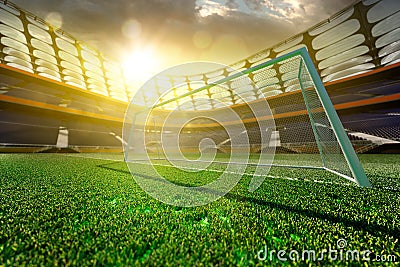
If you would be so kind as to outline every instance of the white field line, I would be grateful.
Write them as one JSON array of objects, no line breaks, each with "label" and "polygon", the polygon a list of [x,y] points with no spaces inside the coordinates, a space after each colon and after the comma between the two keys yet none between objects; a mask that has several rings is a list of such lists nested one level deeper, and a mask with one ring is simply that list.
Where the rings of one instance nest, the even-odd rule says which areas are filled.
[{"label": "white field line", "polygon": [[104,160],[118,162],[124,162],[123,158],[122,160],[115,159],[103,158],[89,156],[85,156],[70,154],[60,154],[60,155],[68,157],[83,158],[87,159],[91,159]]},{"label": "white field line", "polygon": [[[319,180],[313,180],[305,178],[299,179],[300,178],[295,178],[284,176],[261,175],[254,175],[250,173],[244,173],[243,175],[253,176],[257,176],[275,179],[281,179],[293,181],[302,181],[318,183],[329,184],[343,185],[350,186],[355,186],[352,184],[347,183],[331,182]],[[117,162],[125,162],[124,160],[112,159],[103,158],[88,156],[72,155],[60,154],[64,156],[89,159],[103,160]],[[199,170],[213,172],[222,173],[226,171],[224,171],[211,169],[205,169],[205,170],[197,168],[187,167],[182,167],[182,169],[195,170]],[[170,167],[177,168],[175,167],[170,165],[153,163],[152,166]],[[132,163],[146,165],[151,165],[147,162],[129,162]],[[238,173],[232,172],[228,172],[227,173],[232,174],[236,174]]]}]

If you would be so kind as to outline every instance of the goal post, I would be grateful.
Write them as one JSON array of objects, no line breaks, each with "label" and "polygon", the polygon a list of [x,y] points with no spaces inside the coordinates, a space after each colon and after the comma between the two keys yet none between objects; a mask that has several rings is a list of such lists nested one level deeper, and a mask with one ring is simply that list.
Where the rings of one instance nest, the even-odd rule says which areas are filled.
[{"label": "goal post", "polygon": [[[301,89],[306,103],[308,102],[306,98],[306,86],[304,86],[304,77],[308,75],[311,79],[320,103],[324,110],[340,147],[348,166],[352,173],[352,177],[344,177],[348,179],[353,180],[359,185],[365,187],[372,187],[357,156],[353,147],[346,133],[338,115],[321,80],[319,75],[305,47],[298,50],[302,58],[299,70],[299,80],[301,85]],[[343,174],[332,169],[330,169],[326,162],[323,160],[325,168],[342,176]],[[320,152],[322,160],[324,156],[322,151]],[[311,118],[312,116],[312,112],[308,111]],[[316,138],[318,143],[317,136]]]},{"label": "goal post", "polygon": [[[225,66],[211,64],[208,69],[203,66],[196,72],[197,65],[187,65],[167,70],[157,75],[143,85],[133,98],[126,112],[123,131],[125,161],[131,166],[135,164],[161,165],[174,167],[189,172],[209,170],[232,175],[233,180],[238,179],[250,169],[252,177],[248,190],[253,191],[262,184],[271,167],[317,169],[326,171],[347,179],[364,187],[371,186],[337,113],[306,49],[301,48],[297,50],[247,69],[236,70]],[[276,160],[275,154],[301,155],[298,159],[294,159],[290,162]],[[304,158],[313,158],[312,163],[307,162]],[[158,172],[153,170],[148,173]]]}]

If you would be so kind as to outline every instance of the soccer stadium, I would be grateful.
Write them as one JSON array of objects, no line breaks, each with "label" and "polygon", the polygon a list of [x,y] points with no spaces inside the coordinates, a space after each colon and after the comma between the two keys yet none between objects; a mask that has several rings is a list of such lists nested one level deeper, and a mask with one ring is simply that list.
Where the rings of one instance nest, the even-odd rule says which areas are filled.
[{"label": "soccer stadium", "polygon": [[400,260],[400,50],[400,2],[393,0],[357,0],[341,11],[292,37],[228,65],[208,62],[185,63],[160,72],[140,85],[130,82],[120,63],[92,46],[10,1],[0,0],[0,266],[280,266],[395,266]]}]

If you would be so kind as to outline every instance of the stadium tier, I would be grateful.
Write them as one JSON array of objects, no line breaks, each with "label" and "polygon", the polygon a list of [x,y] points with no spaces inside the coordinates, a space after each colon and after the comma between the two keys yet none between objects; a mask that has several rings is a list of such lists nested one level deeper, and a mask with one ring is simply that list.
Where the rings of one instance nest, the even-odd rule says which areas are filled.
[{"label": "stadium tier", "polygon": [[[208,62],[186,63],[158,73],[138,89],[129,83],[120,65],[88,45],[7,0],[0,0],[0,266],[345,266],[399,266],[400,176],[400,0],[361,0],[305,31],[229,66]],[[125,17],[146,16],[143,29],[151,29],[151,34],[166,33],[163,23],[147,23],[169,19],[166,23],[181,26],[174,18],[188,18],[187,4],[198,14],[229,7],[226,23],[244,23],[240,16],[263,16],[261,5],[267,9],[266,20],[274,20],[278,11],[295,15],[295,19],[307,19],[320,10],[328,11],[346,1],[274,0],[233,0],[151,1],[143,0],[103,1],[77,0],[73,1],[18,1],[44,10],[68,6],[73,13],[104,33],[101,24]],[[256,27],[256,34],[269,35],[253,24],[247,22],[243,28]],[[98,23],[83,11],[102,17]],[[194,25],[191,18],[183,34]],[[257,10],[247,14],[247,8]]]},{"label": "stadium tier", "polygon": [[[15,151],[27,150],[40,151],[57,148],[81,151],[121,150],[121,136],[123,119],[128,104],[137,90],[127,83],[120,65],[108,59],[98,51],[61,30],[51,26],[43,20],[8,1],[0,0],[0,142],[2,150]],[[358,152],[393,149],[400,140],[399,122],[400,110],[400,5],[398,1],[372,0],[358,2],[315,26],[272,47],[261,51],[227,67],[195,75],[163,77],[152,85],[159,92],[162,86],[172,88],[171,95],[183,95],[191,90],[190,81],[199,80],[205,85],[226,78],[238,71],[244,71],[300,48],[306,48],[344,125],[347,134]],[[280,142],[279,151],[295,153],[314,152],[315,148],[307,145],[311,135],[306,133],[312,129],[303,129],[304,137],[289,130],[298,127],[298,117],[305,116],[306,112],[304,105],[299,102],[301,91],[298,85],[290,83],[292,71],[283,67],[275,67],[266,72],[253,74],[247,77],[257,88],[242,84],[228,83],[226,90],[209,90],[199,99],[194,99],[188,107],[182,107],[182,111],[202,112],[229,106],[245,121],[247,130],[252,129],[254,116],[244,102],[256,104],[265,99],[273,112]],[[256,144],[260,135],[255,129],[251,143]],[[141,95],[142,104],[147,105],[148,96]],[[292,112],[296,112],[297,119],[291,121]],[[170,106],[179,106],[178,102],[170,102]],[[215,103],[217,98],[223,103]],[[240,92],[240,97],[234,92]]]}]

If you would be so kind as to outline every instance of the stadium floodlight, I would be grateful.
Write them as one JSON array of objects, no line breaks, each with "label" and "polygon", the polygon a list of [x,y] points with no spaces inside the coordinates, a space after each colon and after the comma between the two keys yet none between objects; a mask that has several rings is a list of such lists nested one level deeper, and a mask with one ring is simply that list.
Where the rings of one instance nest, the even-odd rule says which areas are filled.
[{"label": "stadium floodlight", "polygon": [[[190,206],[206,204],[226,193],[236,184],[244,173],[251,172],[252,178],[249,187],[250,192],[256,190],[263,182],[271,167],[315,169],[328,171],[365,187],[371,186],[322,82],[306,49],[303,48],[247,69],[236,70],[213,63],[204,64],[196,63],[187,64],[172,68],[155,76],[140,89],[131,102],[126,112],[123,132],[125,160],[136,180],[143,189],[162,201],[172,204],[171,195],[164,197],[164,192],[155,192],[157,188],[171,186],[174,202],[177,196],[190,195],[194,202],[185,202],[178,205]],[[188,172],[205,171],[219,171],[222,177],[211,183],[213,185],[198,188],[194,191],[182,186],[178,189],[160,175],[155,167],[160,165],[174,167]],[[275,152],[302,156],[287,163],[274,161]],[[153,168],[139,167],[147,164]],[[148,179],[155,176],[161,179]],[[195,202],[203,197],[204,201]]]}]

